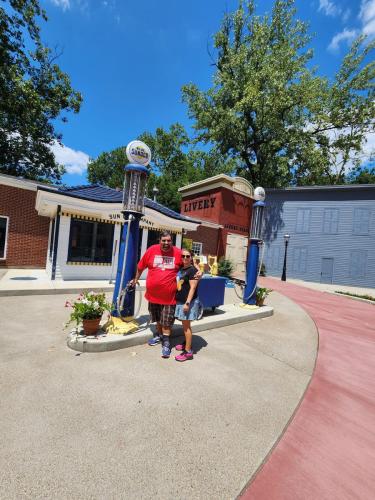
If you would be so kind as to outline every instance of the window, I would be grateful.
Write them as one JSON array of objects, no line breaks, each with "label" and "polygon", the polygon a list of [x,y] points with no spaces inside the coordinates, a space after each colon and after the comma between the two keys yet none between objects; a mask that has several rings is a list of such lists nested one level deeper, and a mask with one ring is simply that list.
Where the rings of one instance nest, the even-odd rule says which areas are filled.
[{"label": "window", "polygon": [[339,209],[325,209],[324,211],[323,226],[323,233],[326,234],[337,234],[338,232]]},{"label": "window", "polygon": [[192,252],[196,255],[202,255],[203,248],[203,244],[199,242],[193,242],[192,245]]},{"label": "window", "polygon": [[354,209],[353,226],[353,235],[365,235],[369,234],[370,211],[367,209],[359,208]]},{"label": "window", "polygon": [[267,268],[271,270],[278,270],[280,266],[280,247],[274,246],[267,248]]},{"label": "window", "polygon": [[354,250],[350,252],[350,256],[349,275],[352,278],[358,278],[365,277],[366,273],[367,255],[367,251],[363,250]]},{"label": "window", "polygon": [[305,273],[307,269],[307,248],[305,247],[297,247],[293,249],[293,254],[292,269],[294,272],[301,273]]},{"label": "window", "polygon": [[112,253],[114,229],[114,225],[112,224],[81,220],[71,218],[68,262],[84,262],[107,263],[111,263],[112,259]]},{"label": "window", "polygon": [[310,231],[310,220],[311,210],[309,209],[297,209],[296,231],[296,233],[309,233]]},{"label": "window", "polygon": [[6,258],[7,241],[8,231],[9,218],[6,216],[0,216],[0,259],[3,260]]}]

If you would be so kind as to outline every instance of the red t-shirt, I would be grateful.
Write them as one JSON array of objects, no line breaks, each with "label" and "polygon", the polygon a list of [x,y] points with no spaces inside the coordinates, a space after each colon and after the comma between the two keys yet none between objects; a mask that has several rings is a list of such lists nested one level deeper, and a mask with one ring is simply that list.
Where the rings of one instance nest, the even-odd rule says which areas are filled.
[{"label": "red t-shirt", "polygon": [[146,281],[146,290],[145,297],[149,302],[158,304],[169,305],[176,304],[175,298],[177,286],[176,278],[178,270],[182,264],[181,257],[181,249],[172,246],[168,252],[161,251],[159,243],[148,248],[138,264],[138,270],[142,271],[148,267],[148,273]]}]

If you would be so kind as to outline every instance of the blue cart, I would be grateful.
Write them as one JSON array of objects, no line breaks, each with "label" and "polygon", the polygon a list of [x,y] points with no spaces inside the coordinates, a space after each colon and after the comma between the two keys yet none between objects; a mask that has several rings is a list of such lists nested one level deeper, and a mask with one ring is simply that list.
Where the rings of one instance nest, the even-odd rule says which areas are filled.
[{"label": "blue cart", "polygon": [[218,276],[216,277],[212,277],[209,275],[204,275],[201,279],[198,286],[198,296],[202,304],[204,309],[211,308],[213,312],[217,306],[218,307],[224,304],[224,298],[225,290],[226,278]]}]

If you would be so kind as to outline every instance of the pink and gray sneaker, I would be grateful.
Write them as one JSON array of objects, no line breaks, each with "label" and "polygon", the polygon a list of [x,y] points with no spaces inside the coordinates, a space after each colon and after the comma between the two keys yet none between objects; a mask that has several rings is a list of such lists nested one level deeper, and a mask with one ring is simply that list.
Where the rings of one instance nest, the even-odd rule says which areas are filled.
[{"label": "pink and gray sneaker", "polygon": [[194,359],[193,358],[193,351],[187,351],[183,350],[180,355],[175,356],[175,360],[181,362]]}]

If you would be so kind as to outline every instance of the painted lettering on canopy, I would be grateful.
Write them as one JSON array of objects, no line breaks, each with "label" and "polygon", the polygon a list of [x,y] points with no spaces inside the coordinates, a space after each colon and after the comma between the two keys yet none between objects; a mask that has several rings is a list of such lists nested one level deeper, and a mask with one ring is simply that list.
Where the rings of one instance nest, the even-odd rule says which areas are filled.
[{"label": "painted lettering on canopy", "polygon": [[212,198],[203,199],[195,201],[190,202],[186,202],[184,205],[184,212],[188,212],[192,211],[201,210],[212,208],[214,208],[216,199],[216,197],[210,197]]},{"label": "painted lettering on canopy", "polygon": [[246,227],[233,224],[225,224],[224,227],[226,229],[232,230],[239,231],[247,233],[250,230]]}]

